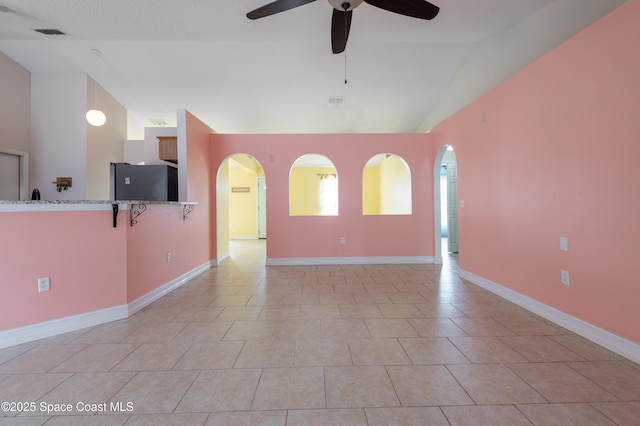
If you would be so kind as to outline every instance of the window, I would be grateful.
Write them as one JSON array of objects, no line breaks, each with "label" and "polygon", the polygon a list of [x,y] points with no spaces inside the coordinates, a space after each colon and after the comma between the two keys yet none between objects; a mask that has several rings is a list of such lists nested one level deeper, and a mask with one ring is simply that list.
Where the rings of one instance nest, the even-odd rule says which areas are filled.
[{"label": "window", "polygon": [[411,174],[408,166],[402,158],[394,154],[382,153],[374,156],[367,162],[363,170],[362,185],[362,209],[363,215],[400,215],[412,213]]},{"label": "window", "polygon": [[308,154],[299,158],[293,165],[290,171],[289,182],[289,212],[291,216],[309,216],[318,215],[333,216],[338,215],[338,177],[336,169],[332,161],[325,156],[316,154]]},{"label": "window", "polygon": [[337,174],[330,173],[328,174],[319,174],[320,180],[320,208],[321,206],[320,215],[338,215],[338,195]]}]

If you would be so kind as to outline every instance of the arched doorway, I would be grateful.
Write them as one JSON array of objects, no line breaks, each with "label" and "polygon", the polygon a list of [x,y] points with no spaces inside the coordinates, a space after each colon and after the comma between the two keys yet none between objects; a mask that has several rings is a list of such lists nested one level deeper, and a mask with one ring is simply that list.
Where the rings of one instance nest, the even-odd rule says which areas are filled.
[{"label": "arched doorway", "polygon": [[434,165],[434,209],[435,263],[443,263],[443,260],[448,257],[447,253],[458,254],[458,205],[457,182],[458,173],[457,160],[453,147],[449,145],[445,145],[439,151],[436,157]]},{"label": "arched doorway", "polygon": [[218,263],[228,258],[245,262],[264,264],[266,260],[266,240],[267,236],[266,223],[266,179],[263,167],[255,157],[245,153],[238,153],[229,156],[220,164],[216,179],[216,218]]}]

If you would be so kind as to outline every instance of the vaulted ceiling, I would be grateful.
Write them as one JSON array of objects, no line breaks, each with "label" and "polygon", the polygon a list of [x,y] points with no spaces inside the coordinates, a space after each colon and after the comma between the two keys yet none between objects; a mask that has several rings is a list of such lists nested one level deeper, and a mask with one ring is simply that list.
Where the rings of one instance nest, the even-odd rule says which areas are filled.
[{"label": "vaulted ceiling", "polygon": [[[184,107],[220,133],[338,133],[423,132],[624,2],[619,0],[434,0],[441,10],[436,19],[426,21],[395,14],[364,3],[354,10],[346,54],[332,54],[330,38],[332,6],[325,0],[318,0],[289,11],[256,20],[249,20],[245,14],[271,0],[0,0],[0,50],[31,72],[81,72],[90,75],[129,111],[129,137],[136,137],[143,127],[163,123],[175,127],[176,109]],[[42,35],[34,29],[58,29],[66,35]]]}]

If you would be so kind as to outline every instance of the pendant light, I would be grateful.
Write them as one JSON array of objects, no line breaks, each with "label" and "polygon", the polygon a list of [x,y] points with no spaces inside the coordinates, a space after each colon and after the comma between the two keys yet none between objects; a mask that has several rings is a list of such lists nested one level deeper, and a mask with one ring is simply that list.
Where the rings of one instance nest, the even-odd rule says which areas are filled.
[{"label": "pendant light", "polygon": [[98,127],[104,125],[106,121],[106,115],[101,110],[97,109],[97,84],[94,79],[94,109],[89,110],[86,114],[86,118],[88,123],[94,126]]}]

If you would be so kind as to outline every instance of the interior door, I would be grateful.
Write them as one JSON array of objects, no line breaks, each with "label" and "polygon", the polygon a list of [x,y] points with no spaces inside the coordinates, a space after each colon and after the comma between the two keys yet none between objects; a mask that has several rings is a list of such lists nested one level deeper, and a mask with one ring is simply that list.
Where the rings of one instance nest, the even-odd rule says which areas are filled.
[{"label": "interior door", "polygon": [[20,200],[20,157],[16,155],[4,153],[0,153],[0,200]]},{"label": "interior door", "polygon": [[448,223],[448,251],[452,253],[458,253],[458,205],[457,182],[457,163],[453,161],[447,164],[447,201]]},{"label": "interior door", "polygon": [[266,231],[266,179],[262,176],[257,177],[258,207],[258,239],[266,239],[267,236]]}]

